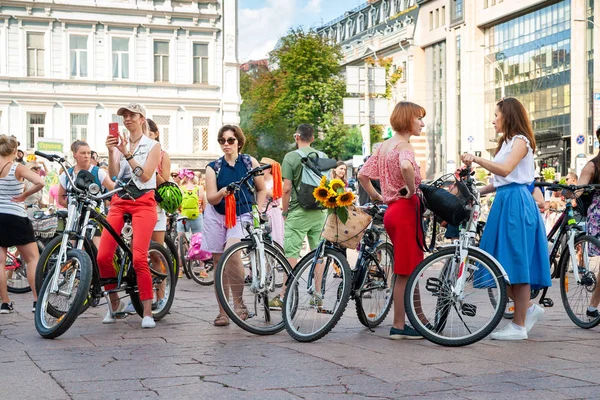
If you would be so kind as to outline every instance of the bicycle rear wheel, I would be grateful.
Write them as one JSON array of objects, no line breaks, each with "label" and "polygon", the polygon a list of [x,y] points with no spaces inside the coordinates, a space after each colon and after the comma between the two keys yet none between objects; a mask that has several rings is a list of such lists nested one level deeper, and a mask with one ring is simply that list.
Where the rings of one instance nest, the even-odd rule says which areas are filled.
[{"label": "bicycle rear wheel", "polygon": [[210,286],[214,284],[214,277],[215,269],[214,264],[212,258],[206,261],[194,260],[190,260],[190,274],[193,281],[203,286]]},{"label": "bicycle rear wheel", "polygon": [[[445,346],[463,346],[477,342],[493,331],[503,317],[507,300],[506,283],[500,270],[489,257],[476,248],[469,248],[467,261],[463,268],[460,261],[455,259],[455,246],[441,249],[421,262],[412,273],[408,281],[405,293],[405,302],[407,315],[413,327],[427,339],[437,344]],[[468,275],[462,293],[457,295],[452,292],[461,269]]]},{"label": "bicycle rear wheel", "polygon": [[313,269],[315,253],[320,248],[316,248],[301,259],[289,279],[284,298],[283,316],[287,332],[296,340],[302,342],[311,342],[322,338],[332,330],[340,319],[344,312],[350,297],[352,282],[352,273],[347,260],[341,252],[330,248],[326,248],[323,255]]},{"label": "bicycle rear wheel", "polygon": [[365,262],[361,267],[364,274],[360,288],[357,289],[355,303],[358,318],[362,325],[369,327],[376,327],[384,321],[391,307],[393,295],[393,289],[395,281],[394,266],[394,253],[393,246],[389,243],[381,243],[374,250],[373,254],[366,257]]},{"label": "bicycle rear wheel", "polygon": [[[155,242],[151,242],[148,251],[148,261],[152,279],[153,296],[152,313],[154,319],[158,321],[165,317],[171,308],[174,299],[175,291],[175,284],[174,271],[172,265],[171,255],[163,246]],[[139,296],[139,291],[136,290],[130,295],[132,304],[140,317],[143,317],[143,306]]]},{"label": "bicycle rear wheel", "polygon": [[[600,316],[588,315],[587,310],[593,292],[598,289],[598,281],[600,270],[600,240],[590,235],[581,235],[575,239],[574,245],[576,254],[576,260],[573,260],[569,251],[565,250],[560,262],[560,282],[561,296],[565,310],[570,319],[578,326],[585,329],[592,328],[600,324]],[[578,283],[573,267],[572,261],[576,262],[578,266],[580,280]]]},{"label": "bicycle rear wheel", "polygon": [[[266,273],[264,288],[259,288],[262,270],[258,262],[258,251],[253,241],[244,240],[226,249],[220,259],[215,272],[215,288],[219,302],[231,320],[241,328],[251,333],[261,335],[268,335],[277,333],[284,329],[283,319],[279,307],[269,307],[269,302],[280,293],[274,284],[277,279],[276,274],[287,276],[291,273],[291,269],[284,255],[268,243],[264,243],[265,263],[264,269]],[[253,263],[256,267],[257,275],[256,282],[251,282],[248,287],[244,283],[245,276],[244,265],[248,265],[252,268]]]},{"label": "bicycle rear wheel", "polygon": [[189,242],[186,236],[184,235],[179,238],[178,243],[178,248],[179,258],[181,265],[185,274],[188,279],[192,279],[190,268],[190,261],[187,257],[189,249]]},{"label": "bicycle rear wheel", "polygon": [[88,255],[82,250],[73,249],[67,252],[66,262],[62,263],[58,279],[58,292],[51,291],[54,278],[54,274],[47,275],[40,291],[34,318],[36,330],[43,338],[56,338],[66,332],[75,321],[88,295],[92,276],[92,263]]}]

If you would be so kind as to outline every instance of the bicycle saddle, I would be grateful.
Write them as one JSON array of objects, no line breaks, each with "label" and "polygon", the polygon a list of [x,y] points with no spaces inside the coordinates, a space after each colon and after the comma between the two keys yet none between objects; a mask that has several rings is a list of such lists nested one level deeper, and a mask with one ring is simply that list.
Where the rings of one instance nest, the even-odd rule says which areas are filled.
[{"label": "bicycle saddle", "polygon": [[68,210],[66,209],[60,209],[56,211],[56,215],[60,218],[62,219],[66,219],[68,216]]},{"label": "bicycle saddle", "polygon": [[181,215],[177,217],[177,221],[188,220],[188,217]]}]

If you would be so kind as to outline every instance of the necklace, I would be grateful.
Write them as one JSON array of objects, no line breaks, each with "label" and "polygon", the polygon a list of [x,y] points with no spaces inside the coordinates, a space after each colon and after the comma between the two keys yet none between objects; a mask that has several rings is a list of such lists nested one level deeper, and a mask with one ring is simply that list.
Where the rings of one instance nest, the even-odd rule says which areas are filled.
[{"label": "necklace", "polygon": [[137,144],[140,141],[143,136],[143,133],[137,140],[133,141],[130,142],[130,146],[131,145]]}]

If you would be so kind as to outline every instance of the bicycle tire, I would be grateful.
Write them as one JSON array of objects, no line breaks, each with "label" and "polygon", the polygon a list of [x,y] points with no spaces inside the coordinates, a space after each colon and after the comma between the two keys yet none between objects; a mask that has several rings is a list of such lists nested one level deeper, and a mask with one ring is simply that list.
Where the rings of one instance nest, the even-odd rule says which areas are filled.
[{"label": "bicycle tire", "polygon": [[[469,345],[478,341],[490,334],[497,326],[504,314],[507,300],[506,283],[501,271],[489,257],[478,249],[472,247],[468,248],[469,261],[474,261],[477,265],[477,271],[487,270],[487,276],[481,272],[480,277],[490,277],[490,281],[479,282],[476,287],[476,271],[467,264],[465,273],[469,273],[465,286],[472,284],[474,290],[483,290],[467,294],[464,299],[468,298],[470,303],[460,303],[460,314],[456,303],[440,303],[445,295],[453,300],[451,289],[452,281],[439,280],[438,276],[446,279],[445,271],[447,266],[441,268],[433,266],[448,257],[454,257],[455,246],[443,248],[426,258],[417,266],[408,279],[405,294],[406,313],[413,327],[428,340],[439,345],[452,347]],[[454,319],[447,321],[453,309],[468,333],[458,337],[448,337],[442,335],[450,322],[449,334],[459,331],[453,323]],[[491,306],[491,316],[483,318],[484,324],[476,330],[469,326],[468,321],[474,323],[478,308],[485,310]],[[423,294],[431,293],[431,302],[435,301],[435,314],[432,319],[423,310]],[[498,293],[498,298],[491,302],[489,296],[489,287],[494,287]],[[419,278],[424,278],[426,285],[419,285]],[[462,318],[461,314],[474,319],[466,321]],[[426,278],[430,266],[433,276]],[[481,300],[476,304],[477,294],[481,294]],[[419,317],[420,313],[428,321],[422,321]],[[419,300],[419,306],[415,306],[415,298]],[[454,277],[454,272],[450,272],[450,277]],[[473,315],[466,314],[471,311]],[[420,290],[420,286],[426,290]]]},{"label": "bicycle tire", "polygon": [[[197,260],[190,260],[190,274],[193,281],[203,286],[212,286],[214,283],[214,279],[215,269],[213,260],[209,259],[204,262]],[[199,273],[203,270],[208,274],[208,278],[201,278]]]},{"label": "bicycle tire", "polygon": [[189,243],[187,237],[184,236],[180,237],[178,244],[178,252],[180,260],[184,273],[188,279],[192,279],[190,268],[190,261],[187,256],[189,249]]},{"label": "bicycle tire", "polygon": [[[19,261],[21,262],[21,267],[12,270],[12,273],[17,275],[21,277],[20,281],[24,282],[26,286],[19,286],[19,287],[11,285],[11,281],[7,279],[7,291],[10,293],[21,294],[30,292],[32,289],[29,284],[28,273],[28,267],[26,263],[19,257]],[[38,249],[38,253],[43,250],[43,246],[38,239],[38,241],[36,241]],[[5,272],[8,273],[9,269]]]},{"label": "bicycle tire", "polygon": [[[224,286],[225,266],[231,257],[238,252],[243,252],[245,249],[247,254],[254,250],[254,242],[250,241],[242,241],[226,249],[222,255],[216,267],[214,278],[215,288],[219,302],[230,319],[237,325],[248,332],[259,335],[271,335],[279,332],[284,329],[284,324],[282,316],[278,322],[276,310],[271,310],[268,306],[269,294],[276,295],[275,286],[271,285],[263,290],[265,292],[252,295],[250,288],[242,288],[242,295],[253,301],[254,310],[248,309],[248,317],[244,320],[236,313],[235,305],[230,303]],[[291,273],[291,269],[284,254],[279,251],[273,246],[264,242],[265,258],[271,257],[270,259],[278,264],[270,269],[272,270],[281,266],[284,268],[284,273],[289,276]],[[236,277],[241,279],[241,286],[243,284],[244,277]],[[247,308],[249,302],[243,300]],[[256,324],[252,324],[255,317]],[[260,274],[260,267],[257,272]]]},{"label": "bicycle tire", "polygon": [[[600,316],[594,318],[587,316],[586,311],[592,293],[598,285],[597,278],[600,269],[598,265],[591,267],[591,261],[585,266],[581,277],[581,281],[578,285],[571,268],[570,259],[570,253],[567,249],[561,257],[560,262],[560,285],[561,297],[565,310],[571,321],[581,328],[588,329],[592,328],[600,324]],[[574,239],[575,249],[586,243],[600,251],[600,240],[590,235],[581,235]],[[574,296],[569,297],[570,292],[575,295],[580,292],[584,296],[582,301],[576,300],[570,301]],[[590,257],[589,252],[589,247],[586,248],[587,255],[583,255],[583,257]],[[594,261],[598,261],[599,256],[594,256]],[[576,290],[572,289],[576,284]]]},{"label": "bicycle tire", "polygon": [[170,254],[172,260],[175,279],[175,287],[178,281],[180,265],[178,257],[178,251],[177,247],[172,239],[167,235],[165,235],[164,244]]},{"label": "bicycle tire", "polygon": [[[335,295],[334,310],[330,313],[324,305],[325,296],[321,299],[322,305],[315,304],[315,299],[306,286],[308,277],[303,279],[304,272],[309,274],[317,248],[302,258],[292,272],[292,276],[288,280],[283,303],[283,318],[286,330],[291,337],[300,342],[310,342],[318,340],[328,334],[340,320],[345,310],[350,297],[352,284],[352,274],[347,259],[340,251],[329,248],[325,248],[323,258],[333,260],[324,262],[323,280],[327,278],[331,262],[335,262],[340,269],[342,281],[335,288]],[[306,309],[306,314],[321,319],[318,315],[331,315],[331,318],[316,330],[304,331],[304,325],[296,323],[295,318],[301,310]],[[302,298],[306,291],[310,300],[306,308],[306,299]],[[298,322],[304,322],[307,318],[300,317]],[[321,292],[327,291],[322,282]],[[310,325],[314,328],[314,324],[309,322],[306,326]]]},{"label": "bicycle tire", "polygon": [[[360,288],[357,290],[355,302],[357,315],[360,323],[368,328],[372,328],[381,324],[385,319],[390,311],[393,300],[393,292],[396,276],[394,273],[394,251],[393,246],[389,243],[384,242],[379,244],[372,253],[376,253],[378,249],[384,249],[388,253],[387,257],[391,260],[391,266],[387,265],[385,273],[388,275],[384,278],[387,282],[381,290],[366,292],[363,290],[369,283],[373,283],[373,278],[368,269],[371,264],[370,262],[365,263],[363,267],[366,269]],[[384,303],[379,312],[375,313],[365,310],[365,303],[373,303],[373,298],[382,292],[385,294]],[[372,254],[368,254],[366,261],[376,262]],[[370,293],[370,298],[365,297],[365,293]]]},{"label": "bicycle tire", "polygon": [[62,282],[66,282],[72,278],[74,282],[79,280],[78,289],[75,295],[71,297],[72,301],[65,309],[52,305],[53,312],[60,310],[60,316],[50,315],[50,316],[57,319],[56,324],[49,326],[46,322],[46,312],[46,308],[49,304],[50,291],[53,275],[48,275],[43,284],[40,293],[34,316],[35,327],[40,336],[49,339],[53,339],[62,335],[70,328],[77,318],[84,303],[88,297],[90,285],[92,277],[92,263],[87,253],[82,250],[75,249],[67,251],[67,261],[66,265],[72,260],[77,261],[71,265],[75,265],[75,270],[67,269],[61,271],[61,275],[71,272]]},{"label": "bicycle tire", "polygon": [[[171,256],[165,247],[155,242],[151,242],[149,248],[148,253],[150,272],[152,276],[152,281],[153,291],[156,297],[154,303],[157,304],[157,308],[152,310],[152,314],[155,321],[159,321],[167,315],[170,310],[174,300],[175,290],[174,269],[173,271]],[[139,291],[137,287],[130,294],[131,302],[138,315],[143,318],[143,305],[139,295]],[[160,265],[152,265],[151,254],[158,253]],[[163,302],[158,298],[160,287],[164,281],[165,283],[163,299],[167,299]],[[164,279],[161,275],[165,275]]]}]

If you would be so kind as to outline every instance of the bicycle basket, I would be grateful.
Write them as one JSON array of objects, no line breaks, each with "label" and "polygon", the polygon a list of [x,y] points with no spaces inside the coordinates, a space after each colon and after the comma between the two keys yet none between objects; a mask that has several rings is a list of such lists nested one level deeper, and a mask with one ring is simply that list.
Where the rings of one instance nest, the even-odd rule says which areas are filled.
[{"label": "bicycle basket", "polygon": [[31,222],[36,236],[43,238],[50,238],[54,236],[56,232],[58,225],[58,217],[54,215],[44,216],[37,218],[32,218]]},{"label": "bicycle basket", "polygon": [[[458,226],[471,215],[467,205],[467,198],[464,193],[470,193],[465,183],[456,179],[452,174],[441,177],[429,184],[420,184],[419,188],[422,194],[423,203],[426,208],[430,210],[438,217],[451,225]],[[458,190],[456,195],[441,187],[450,175],[455,180],[455,184]]]},{"label": "bicycle basket", "polygon": [[368,214],[353,206],[348,206],[348,219],[345,224],[341,222],[335,213],[328,216],[322,233],[323,238],[331,242],[350,249],[356,249],[372,219]]}]

